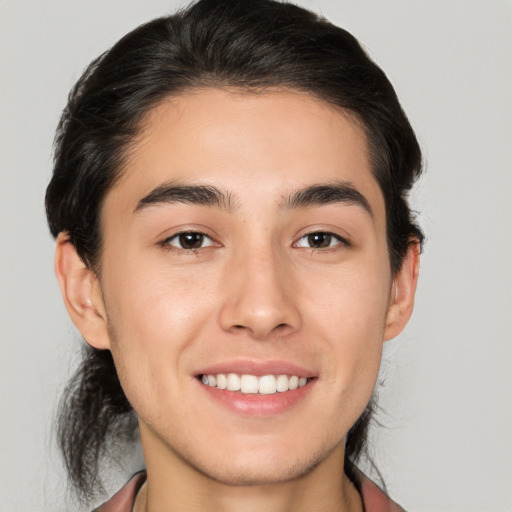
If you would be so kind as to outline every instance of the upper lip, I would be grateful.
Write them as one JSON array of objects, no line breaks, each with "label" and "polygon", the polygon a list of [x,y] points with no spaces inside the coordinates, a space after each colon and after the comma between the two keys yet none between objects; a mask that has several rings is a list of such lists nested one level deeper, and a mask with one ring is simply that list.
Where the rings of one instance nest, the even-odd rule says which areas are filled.
[{"label": "upper lip", "polygon": [[249,359],[233,359],[212,364],[199,370],[195,375],[209,375],[235,373],[240,375],[245,374],[258,376],[269,375],[294,375],[300,377],[312,378],[316,375],[313,371],[301,365],[292,362],[281,360],[265,360],[265,361]]}]

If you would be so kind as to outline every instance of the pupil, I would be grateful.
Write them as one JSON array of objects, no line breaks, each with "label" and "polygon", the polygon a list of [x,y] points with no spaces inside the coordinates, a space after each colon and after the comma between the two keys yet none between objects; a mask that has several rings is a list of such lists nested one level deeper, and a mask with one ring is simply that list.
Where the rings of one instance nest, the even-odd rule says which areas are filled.
[{"label": "pupil", "polygon": [[179,235],[179,241],[181,246],[186,249],[192,249],[201,248],[203,241],[203,235],[199,233],[184,233]]},{"label": "pupil", "polygon": [[329,247],[331,242],[331,235],[323,233],[316,233],[308,235],[308,243],[313,247],[318,248]]}]

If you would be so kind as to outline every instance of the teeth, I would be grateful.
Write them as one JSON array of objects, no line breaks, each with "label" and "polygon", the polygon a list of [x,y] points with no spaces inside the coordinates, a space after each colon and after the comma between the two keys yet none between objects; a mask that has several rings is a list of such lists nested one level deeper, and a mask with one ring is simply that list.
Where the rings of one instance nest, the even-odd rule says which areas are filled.
[{"label": "teeth", "polygon": [[276,380],[276,388],[278,392],[281,392],[288,391],[289,387],[289,377],[286,375],[279,375]]},{"label": "teeth", "polygon": [[222,374],[218,374],[216,380],[216,387],[220,389],[226,389],[227,387],[227,379],[226,375]]},{"label": "teeth", "polygon": [[259,389],[258,382],[258,378],[253,375],[242,375],[241,378],[241,389],[240,387],[241,392],[245,394],[252,393],[258,393]]},{"label": "teeth", "polygon": [[263,376],[258,379],[258,390],[260,394],[273,394],[277,392],[277,385],[276,378],[272,375],[266,375],[268,376]]},{"label": "teeth", "polygon": [[259,376],[245,374],[240,376],[240,375],[233,373],[226,374],[210,374],[201,376],[201,381],[206,385],[220,389],[226,389],[230,391],[239,391],[244,394],[274,394],[277,392],[284,392],[297,389],[306,385],[309,380],[305,377],[283,375],[269,375]]},{"label": "teeth", "polygon": [[240,377],[236,374],[231,373],[227,375],[227,389],[230,391],[236,391],[240,390],[241,385],[241,381]]}]

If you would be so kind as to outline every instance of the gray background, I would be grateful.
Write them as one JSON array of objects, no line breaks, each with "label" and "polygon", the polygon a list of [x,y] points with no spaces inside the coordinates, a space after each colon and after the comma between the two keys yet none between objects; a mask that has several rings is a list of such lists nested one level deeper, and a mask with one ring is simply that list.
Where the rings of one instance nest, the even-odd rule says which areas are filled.
[{"label": "gray background", "polygon": [[[314,0],[299,2],[314,8],[359,37],[391,79],[424,147],[429,170],[411,198],[428,237],[414,317],[403,336],[387,344],[381,380],[381,400],[386,412],[379,416],[386,426],[373,431],[374,454],[393,497],[410,511],[512,511],[512,343],[511,328],[512,306],[512,203],[512,2],[496,0],[462,1],[381,0],[377,1]],[[66,511],[66,482],[52,439],[51,424],[58,395],[71,371],[79,343],[65,312],[52,272],[53,244],[44,222],[43,193],[51,172],[51,145],[54,130],[68,91],[86,64],[140,22],[171,11],[177,3],[171,0],[38,0],[0,0],[0,401],[0,511]],[[124,475],[113,473],[112,488],[124,479]]]}]

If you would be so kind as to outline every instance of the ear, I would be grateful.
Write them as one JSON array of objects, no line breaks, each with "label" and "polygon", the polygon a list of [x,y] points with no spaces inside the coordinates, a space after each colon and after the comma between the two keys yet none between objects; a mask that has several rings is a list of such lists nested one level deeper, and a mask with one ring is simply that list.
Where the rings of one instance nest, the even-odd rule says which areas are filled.
[{"label": "ear", "polygon": [[58,236],[55,257],[55,271],[66,308],[73,322],[82,335],[84,339],[90,346],[101,350],[110,348],[105,309],[99,280],[94,273],[86,266],[77,253],[75,247],[70,241],[67,233],[61,232]]},{"label": "ear", "polygon": [[391,290],[390,301],[387,313],[384,340],[386,341],[395,337],[402,332],[406,325],[412,314],[417,283],[419,274],[420,252],[420,244],[418,240],[411,240],[408,250],[401,267],[394,277]]}]

